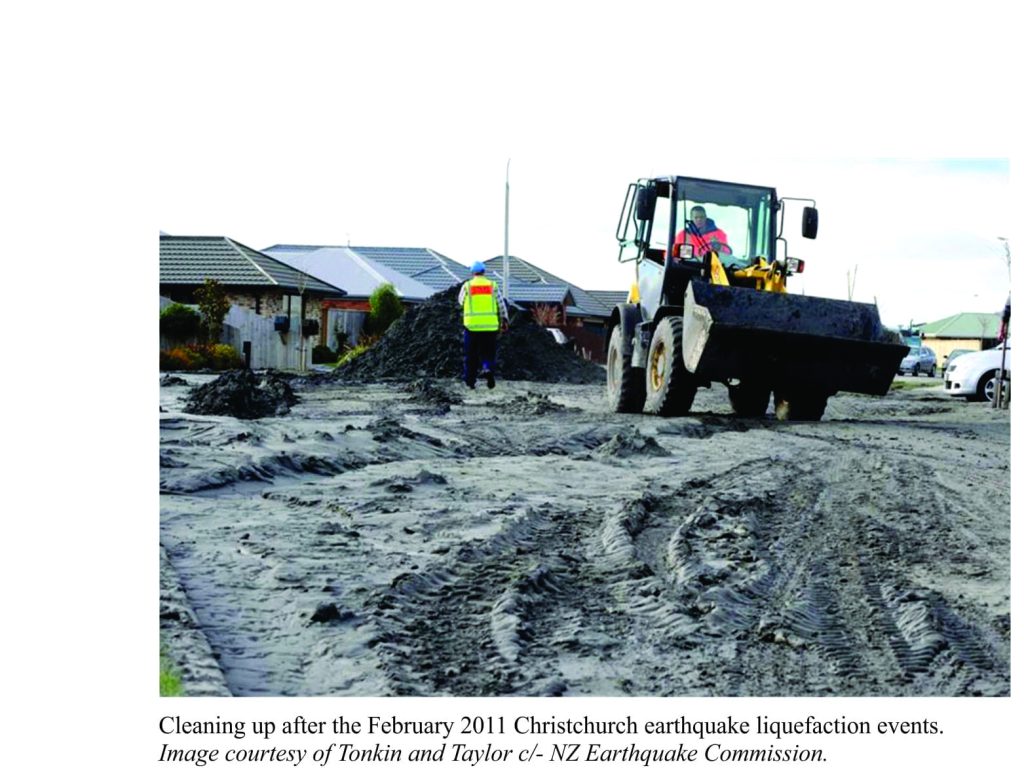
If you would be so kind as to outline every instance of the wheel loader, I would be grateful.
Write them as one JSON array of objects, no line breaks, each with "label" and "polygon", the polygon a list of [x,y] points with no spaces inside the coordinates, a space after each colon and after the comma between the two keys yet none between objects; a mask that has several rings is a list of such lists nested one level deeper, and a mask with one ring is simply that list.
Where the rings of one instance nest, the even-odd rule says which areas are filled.
[{"label": "wheel loader", "polygon": [[816,238],[819,215],[814,200],[778,197],[774,188],[679,176],[640,179],[628,186],[616,233],[620,246],[619,261],[636,261],[636,279],[627,301],[616,306],[606,322],[607,395],[614,411],[672,416],[689,413],[697,388],[724,382],[734,413],[744,417],[764,417],[773,398],[776,419],[820,421],[829,397],[839,391],[886,395],[908,349],[895,334],[883,327],[875,305],[787,293],[787,280],[804,269],[804,261],[789,257],[787,241],[782,237],[786,202],[804,202],[801,221],[803,238]]}]

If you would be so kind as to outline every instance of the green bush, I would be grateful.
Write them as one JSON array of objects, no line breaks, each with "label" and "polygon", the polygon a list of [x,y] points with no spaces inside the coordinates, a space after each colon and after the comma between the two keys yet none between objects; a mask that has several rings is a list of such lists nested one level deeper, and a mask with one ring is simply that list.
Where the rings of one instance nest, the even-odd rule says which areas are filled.
[{"label": "green bush", "polygon": [[403,314],[404,308],[398,295],[393,285],[389,283],[383,283],[374,290],[369,299],[371,310],[365,322],[363,331],[366,335],[375,336],[383,335],[392,324],[396,320]]},{"label": "green bush", "polygon": [[198,337],[200,330],[201,317],[196,311],[185,305],[178,303],[173,303],[160,312],[160,333],[172,341],[185,342]]},{"label": "green bush", "polygon": [[210,367],[216,370],[224,370],[240,368],[244,366],[244,360],[238,351],[232,346],[228,344],[216,344],[207,348],[207,358]]},{"label": "green bush", "polygon": [[335,363],[338,359],[339,354],[328,346],[324,345],[316,345],[312,351],[312,363],[329,364]]}]

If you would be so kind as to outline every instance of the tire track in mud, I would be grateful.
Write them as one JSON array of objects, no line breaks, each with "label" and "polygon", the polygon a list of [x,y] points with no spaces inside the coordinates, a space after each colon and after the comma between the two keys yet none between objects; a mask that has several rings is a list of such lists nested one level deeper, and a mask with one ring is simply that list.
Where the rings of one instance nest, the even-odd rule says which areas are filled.
[{"label": "tire track in mud", "polygon": [[581,539],[599,519],[598,514],[544,503],[531,509],[493,538],[454,549],[445,565],[426,572],[401,574],[366,610],[374,613],[377,630],[375,647],[395,692],[405,695],[427,695],[440,692],[456,695],[561,694],[567,685],[558,675],[548,672],[562,654],[587,643],[587,627],[602,620],[574,614],[572,593],[583,592],[591,597],[602,588],[578,557]]},{"label": "tire track in mud", "polygon": [[[639,655],[659,659],[657,675],[638,671],[619,688],[633,694],[776,695],[788,689],[806,694],[889,695],[921,690],[949,694],[1007,690],[1008,644],[959,613],[936,592],[913,583],[887,564],[892,557],[907,562],[919,531],[886,526],[877,518],[905,514],[905,505],[888,497],[901,478],[900,462],[837,451],[817,459],[812,472],[794,462],[751,471],[746,461],[731,471],[687,482],[671,494],[648,494],[599,510],[575,511],[549,505],[534,509],[509,529],[480,547],[461,549],[443,570],[400,578],[380,600],[379,629],[385,665],[398,692],[423,695],[438,691],[460,695],[529,694],[588,690],[586,677],[552,676],[542,672],[570,647],[583,654],[601,651],[580,638],[622,635],[647,649]],[[889,476],[880,490],[864,492],[876,478]]]},{"label": "tire track in mud", "polygon": [[[918,689],[960,695],[969,687],[1001,679],[989,673],[996,668],[999,653],[985,637],[991,633],[958,615],[938,594],[911,581],[890,563],[927,563],[933,553],[916,551],[929,527],[934,541],[935,518],[921,518],[912,507],[936,505],[935,492],[927,479],[908,471],[905,459],[841,451],[816,464],[825,481],[810,504],[804,504],[795,527],[780,529],[780,551],[792,562],[805,562],[795,590],[795,609],[781,615],[783,630],[793,629],[815,652],[834,666],[822,692],[835,692],[835,682],[842,681],[844,694],[910,693]],[[954,674],[949,664],[967,671]],[[919,500],[908,505],[907,496]]]},{"label": "tire track in mud", "polygon": [[[380,406],[360,411],[357,425],[335,422],[330,441],[304,420],[247,427],[248,436],[206,423],[186,435],[185,420],[161,428],[161,462],[176,481],[189,469],[214,476],[216,462],[251,451],[256,467],[285,433],[299,438],[285,450],[295,465],[271,463],[259,487],[229,490],[227,506],[205,499],[222,519],[202,520],[188,489],[164,498],[168,551],[236,694],[459,695],[1006,695],[1009,691],[1009,604],[1003,579],[1009,559],[1009,484],[1005,478],[1009,432],[963,456],[956,434],[914,419],[798,424],[738,420],[712,413],[688,419],[661,420],[560,411],[548,419],[544,402],[520,398],[524,413],[503,414],[499,400],[432,412]],[[530,494],[533,468],[516,476],[523,494],[495,493],[477,459],[565,456],[571,461],[541,459],[579,483],[598,473],[605,496],[559,495],[549,476]],[[462,483],[418,482],[419,460],[454,479],[470,466],[485,493]],[[358,465],[303,468],[302,456],[357,461]],[[245,500],[255,492],[252,512],[263,516],[248,539]],[[310,622],[320,603],[328,604],[324,623]],[[990,509],[1006,508],[1006,526]],[[980,502],[976,490],[997,488]]]}]

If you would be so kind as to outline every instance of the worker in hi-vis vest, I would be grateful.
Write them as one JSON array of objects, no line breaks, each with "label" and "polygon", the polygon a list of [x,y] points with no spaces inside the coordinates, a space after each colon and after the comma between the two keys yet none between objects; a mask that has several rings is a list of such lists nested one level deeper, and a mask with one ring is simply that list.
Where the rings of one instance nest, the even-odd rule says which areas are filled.
[{"label": "worker in hi-vis vest", "polygon": [[476,379],[481,370],[489,389],[495,386],[494,372],[497,338],[499,331],[508,328],[508,311],[501,293],[496,283],[483,276],[486,267],[479,261],[475,261],[470,269],[474,277],[462,284],[457,301],[462,308],[464,329],[463,340],[463,379],[468,387],[475,388]]}]

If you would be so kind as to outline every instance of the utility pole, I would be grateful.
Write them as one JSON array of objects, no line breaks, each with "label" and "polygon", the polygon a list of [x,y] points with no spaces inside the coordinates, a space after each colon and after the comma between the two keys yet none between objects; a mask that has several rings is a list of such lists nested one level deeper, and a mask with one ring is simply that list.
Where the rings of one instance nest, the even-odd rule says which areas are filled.
[{"label": "utility pole", "polygon": [[[1000,331],[1002,348],[1001,362],[996,379],[996,389],[993,404],[993,408],[1008,408],[1008,393],[1003,394],[1006,385],[1004,381],[1006,354],[1009,332],[1009,326],[1011,310],[1011,302],[1009,294],[1003,311]],[[1003,243],[1008,273],[1008,282],[1010,278],[1010,251],[1008,239],[1004,237],[998,237]]]},{"label": "utility pole", "polygon": [[510,194],[509,179],[509,175],[510,157],[506,167],[505,203],[504,238],[503,273],[503,283],[504,297],[507,302],[511,300],[509,284],[509,250],[508,246],[509,228],[509,198]]}]

